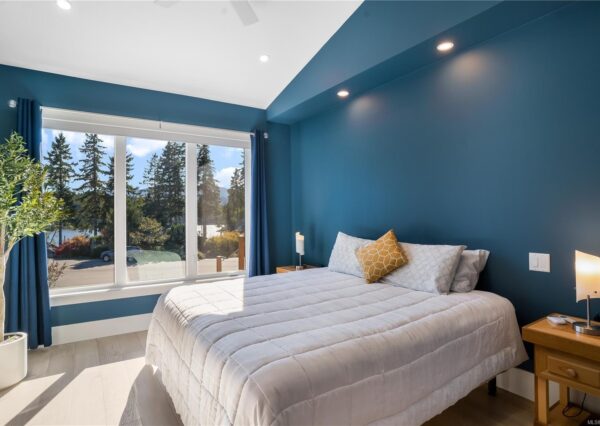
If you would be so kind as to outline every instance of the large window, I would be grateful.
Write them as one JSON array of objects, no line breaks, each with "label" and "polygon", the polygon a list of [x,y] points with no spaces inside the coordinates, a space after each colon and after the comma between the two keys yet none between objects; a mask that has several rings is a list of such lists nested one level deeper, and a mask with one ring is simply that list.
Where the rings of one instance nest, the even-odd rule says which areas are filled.
[{"label": "large window", "polygon": [[46,186],[64,200],[65,216],[47,235],[50,287],[56,291],[71,287],[95,287],[188,280],[223,274],[241,273],[245,268],[249,163],[249,135],[244,133],[50,109],[44,109],[44,125],[42,143],[42,158],[48,169]]}]

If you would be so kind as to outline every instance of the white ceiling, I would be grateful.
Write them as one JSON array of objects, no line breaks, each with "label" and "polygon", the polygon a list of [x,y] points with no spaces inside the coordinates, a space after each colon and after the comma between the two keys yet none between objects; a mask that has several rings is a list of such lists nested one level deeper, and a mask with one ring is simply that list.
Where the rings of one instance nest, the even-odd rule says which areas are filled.
[{"label": "white ceiling", "polygon": [[[72,1],[72,10],[65,11],[58,8],[55,1],[0,1],[0,63],[84,78],[262,108],[266,108],[357,8],[361,1],[249,1],[260,22],[245,27],[229,1]],[[265,64],[258,61],[261,54],[270,55],[270,61]]]}]

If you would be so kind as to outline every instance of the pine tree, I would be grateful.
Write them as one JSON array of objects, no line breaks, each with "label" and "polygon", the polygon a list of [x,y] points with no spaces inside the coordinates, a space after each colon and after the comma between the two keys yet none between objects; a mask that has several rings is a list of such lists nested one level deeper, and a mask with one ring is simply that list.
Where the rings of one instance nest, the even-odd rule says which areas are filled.
[{"label": "pine tree", "polygon": [[159,157],[155,152],[148,162],[147,168],[145,169],[143,179],[143,183],[149,187],[154,187],[155,185],[156,172],[158,164]]},{"label": "pine tree", "polygon": [[63,241],[63,229],[73,213],[74,206],[73,197],[73,192],[69,186],[70,180],[75,175],[72,155],[69,146],[62,132],[57,135],[52,143],[51,148],[45,159],[47,163],[47,169],[46,186],[53,191],[56,197],[63,200],[63,215],[60,221],[57,225],[59,234],[58,240],[59,246]]},{"label": "pine tree", "polygon": [[76,190],[80,193],[81,203],[79,214],[79,218],[81,226],[91,230],[95,237],[101,228],[104,221],[104,214],[106,183],[102,178],[109,172],[104,168],[108,165],[104,162],[105,149],[100,138],[95,134],[90,134],[86,133],[86,140],[80,150],[84,157],[80,162],[80,172],[77,178],[83,183]]},{"label": "pine tree", "polygon": [[215,172],[213,162],[210,156],[210,148],[206,145],[202,145],[198,147],[197,160],[197,173],[198,195],[198,221],[202,228],[202,234],[205,239],[207,235],[207,224],[211,223],[220,223],[221,214],[220,189],[214,177]]},{"label": "pine tree", "polygon": [[159,203],[156,177],[157,179],[157,171],[159,159],[158,155],[155,152],[147,163],[142,182],[146,187],[143,191],[144,205],[144,214],[149,217],[155,217],[155,213],[159,208]]},{"label": "pine tree", "polygon": [[228,230],[244,230],[245,216],[245,158],[243,154],[242,160],[239,167],[235,169],[230,182],[230,187],[228,190],[228,199],[224,208],[225,212],[225,223]]},{"label": "pine tree", "polygon": [[153,178],[154,187],[152,188],[153,196],[153,200],[156,204],[150,215],[155,217],[163,226],[167,228],[176,223],[182,223],[184,219],[185,203],[185,147],[183,143],[168,142],[155,166],[155,172]]}]

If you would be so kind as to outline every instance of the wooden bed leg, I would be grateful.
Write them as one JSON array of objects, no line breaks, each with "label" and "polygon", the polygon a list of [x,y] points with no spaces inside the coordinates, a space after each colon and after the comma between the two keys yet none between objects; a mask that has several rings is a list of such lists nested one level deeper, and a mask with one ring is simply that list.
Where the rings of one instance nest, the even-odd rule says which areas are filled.
[{"label": "wooden bed leg", "polygon": [[496,396],[497,392],[497,388],[496,377],[493,377],[488,383],[488,395],[492,396]]}]

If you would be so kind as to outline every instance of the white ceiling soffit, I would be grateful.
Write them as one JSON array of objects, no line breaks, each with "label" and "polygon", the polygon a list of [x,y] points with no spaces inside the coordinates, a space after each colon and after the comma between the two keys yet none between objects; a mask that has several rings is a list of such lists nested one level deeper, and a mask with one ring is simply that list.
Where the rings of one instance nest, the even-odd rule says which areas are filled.
[{"label": "white ceiling soffit", "polygon": [[[248,1],[235,4],[230,1],[195,1],[173,0],[131,1],[71,1],[71,10],[61,10],[54,1],[0,1],[0,63],[77,77],[209,99],[265,109],[358,7],[361,1]],[[264,53],[271,59],[264,64],[258,59]]]}]

